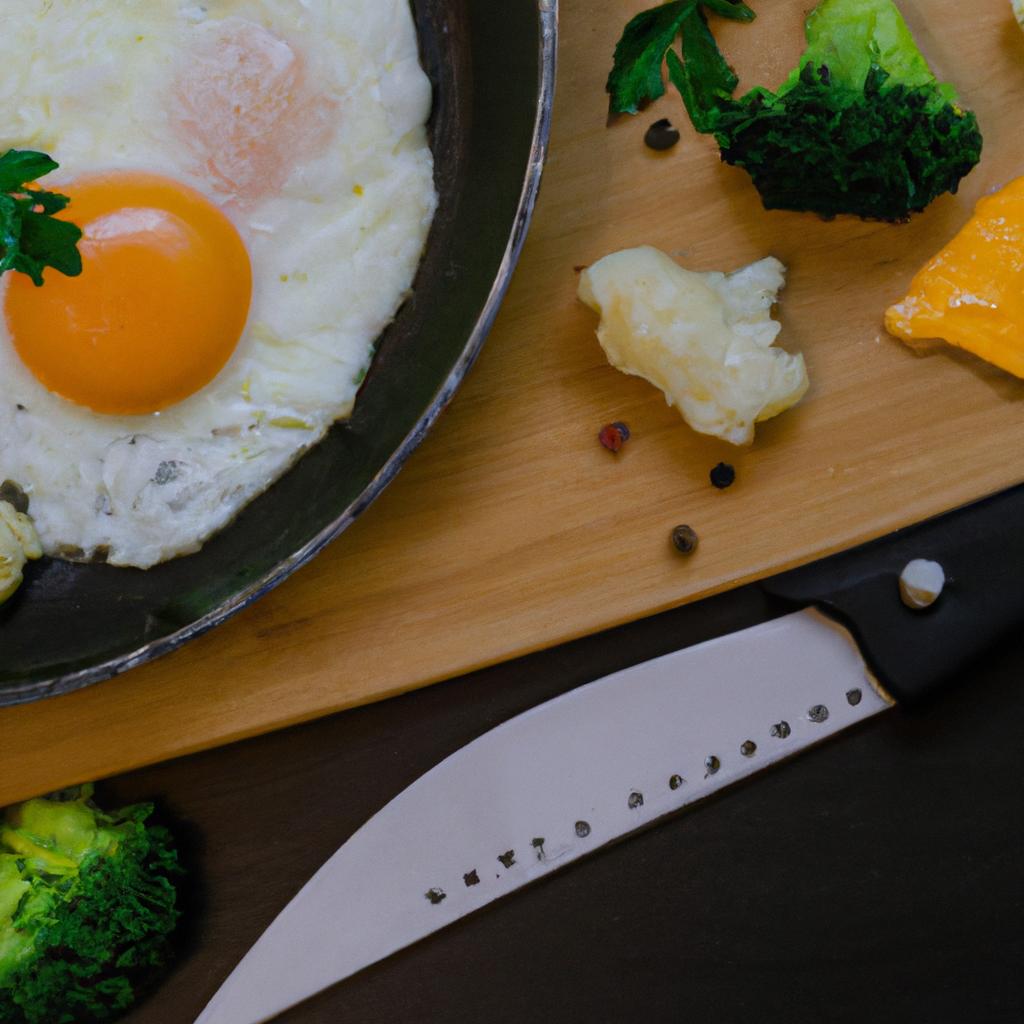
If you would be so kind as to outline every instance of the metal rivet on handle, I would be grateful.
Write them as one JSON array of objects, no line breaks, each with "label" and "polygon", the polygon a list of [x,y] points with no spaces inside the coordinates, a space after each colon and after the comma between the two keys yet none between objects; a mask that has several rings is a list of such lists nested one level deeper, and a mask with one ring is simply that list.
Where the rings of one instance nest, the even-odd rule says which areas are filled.
[{"label": "metal rivet on handle", "polygon": [[685,781],[682,776],[676,774],[671,776],[669,783],[670,789],[676,790],[682,786]]},{"label": "metal rivet on handle", "polygon": [[705,778],[715,774],[720,770],[721,764],[720,759],[714,755],[710,755],[705,762],[706,773]]},{"label": "metal rivet on handle", "polygon": [[630,794],[628,800],[628,807],[634,810],[642,807],[644,803],[644,799],[641,793],[635,791]]},{"label": "metal rivet on handle", "polygon": [[437,905],[441,903],[446,897],[446,893],[442,890],[438,888],[433,888],[428,890],[425,896],[432,904]]},{"label": "metal rivet on handle", "polygon": [[576,821],[575,828],[575,832],[578,837],[585,838],[589,836],[591,832],[591,827],[587,821]]},{"label": "metal rivet on handle", "polygon": [[862,702],[862,690],[855,688],[848,691],[846,695],[847,700],[850,705],[856,707]]},{"label": "metal rivet on handle", "polygon": [[477,872],[475,869],[463,875],[464,882],[467,887],[475,886],[481,883]]},{"label": "metal rivet on handle", "polygon": [[498,856],[499,861],[505,869],[510,869],[515,863],[515,855],[514,850],[510,850]]},{"label": "metal rivet on handle", "polygon": [[825,722],[829,717],[829,711],[827,707],[819,704],[810,708],[808,712],[808,717],[811,722],[818,724]]},{"label": "metal rivet on handle", "polygon": [[746,757],[752,757],[756,752],[757,748],[756,744],[751,740],[747,740],[741,745],[740,750],[741,754]]},{"label": "metal rivet on handle", "polygon": [[791,735],[791,728],[788,722],[783,720],[772,726],[770,730],[770,734],[773,738],[786,739]]}]

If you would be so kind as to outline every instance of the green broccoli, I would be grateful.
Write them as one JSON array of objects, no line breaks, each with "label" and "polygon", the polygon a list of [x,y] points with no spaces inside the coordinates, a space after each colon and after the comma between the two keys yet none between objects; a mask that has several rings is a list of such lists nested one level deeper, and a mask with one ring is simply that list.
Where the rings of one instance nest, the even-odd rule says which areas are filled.
[{"label": "green broccoli", "polygon": [[92,788],[87,786],[45,799],[34,799],[8,809],[0,823],[0,1020],[7,1024],[63,1024],[110,1020],[129,1007],[157,970],[169,959],[169,938],[177,922],[175,877],[181,872],[167,830],[145,824],[153,807],[139,804],[107,815],[91,802]]},{"label": "green broccoli", "polygon": [[[636,110],[637,102],[655,98],[658,90],[623,92],[619,82],[653,81],[651,61],[660,79],[661,61],[667,57],[669,76],[682,95],[696,130],[715,136],[725,162],[744,168],[751,176],[767,208],[817,212],[828,219],[844,212],[871,219],[901,222],[945,192],[952,192],[981,159],[982,139],[975,116],[959,107],[953,86],[937,82],[893,0],[824,0],[807,20],[808,47],[797,68],[775,93],[760,87],[737,99],[734,95],[739,80],[719,50],[700,4],[678,0],[635,18],[625,30],[632,40],[617,50],[617,65],[609,81],[613,111]],[[669,8],[677,8],[682,36],[682,56],[671,49],[672,35],[655,55],[664,32],[655,39],[653,15],[664,22]],[[643,73],[618,61],[619,52],[644,54]]]}]

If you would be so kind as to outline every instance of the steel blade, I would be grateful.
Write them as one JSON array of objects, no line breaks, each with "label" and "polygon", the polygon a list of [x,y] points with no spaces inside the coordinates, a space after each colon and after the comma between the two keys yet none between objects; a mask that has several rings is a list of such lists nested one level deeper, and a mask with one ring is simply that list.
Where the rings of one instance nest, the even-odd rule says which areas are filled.
[{"label": "steel blade", "polygon": [[891,706],[874,685],[854,641],[842,627],[813,611],[804,611],[638,665],[568,693],[499,726],[452,755],[400,794],[346,842],[274,921],[208,1005],[196,1024],[258,1024],[500,897]]}]

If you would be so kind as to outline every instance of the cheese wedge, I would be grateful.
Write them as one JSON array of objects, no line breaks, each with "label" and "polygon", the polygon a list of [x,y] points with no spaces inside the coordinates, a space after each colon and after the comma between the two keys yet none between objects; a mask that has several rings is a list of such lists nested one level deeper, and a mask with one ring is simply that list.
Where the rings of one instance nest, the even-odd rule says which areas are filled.
[{"label": "cheese wedge", "polygon": [[909,344],[939,338],[968,351],[1018,377],[1024,378],[1024,178],[1019,178],[999,192],[981,199],[971,220],[959,234],[916,275],[905,298],[887,311],[885,321],[888,332]]}]

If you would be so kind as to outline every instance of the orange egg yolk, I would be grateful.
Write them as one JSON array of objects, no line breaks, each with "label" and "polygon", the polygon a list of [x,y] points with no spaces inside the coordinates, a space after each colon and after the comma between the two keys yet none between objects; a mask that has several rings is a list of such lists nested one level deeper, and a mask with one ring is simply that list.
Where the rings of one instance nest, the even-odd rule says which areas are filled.
[{"label": "orange egg yolk", "polygon": [[194,190],[156,175],[126,172],[82,178],[61,188],[72,200],[64,216],[82,228],[83,273],[73,279],[48,270],[43,287],[37,289],[26,275],[11,274],[5,302],[6,321],[15,347],[24,363],[47,389],[75,403],[106,414],[143,414],[157,412],[195,393],[214,378],[229,360],[245,327],[251,299],[252,277],[250,260],[240,236],[226,216]]}]

